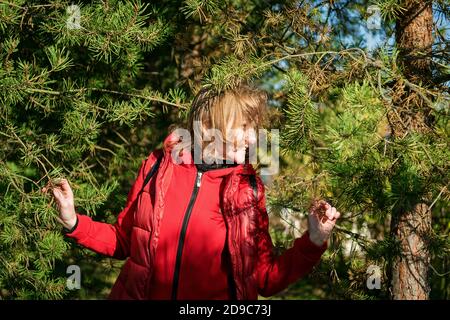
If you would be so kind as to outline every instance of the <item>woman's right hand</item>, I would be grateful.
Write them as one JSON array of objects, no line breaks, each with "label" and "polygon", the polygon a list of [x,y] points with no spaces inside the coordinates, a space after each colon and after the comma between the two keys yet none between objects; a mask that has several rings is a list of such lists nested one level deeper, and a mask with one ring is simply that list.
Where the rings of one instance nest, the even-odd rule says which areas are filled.
[{"label": "woman's right hand", "polygon": [[65,179],[60,179],[55,182],[51,183],[49,182],[45,187],[40,190],[45,193],[51,190],[59,211],[59,222],[67,229],[72,229],[75,225],[77,221],[77,218],[74,205],[74,198],[72,190],[67,180]]}]

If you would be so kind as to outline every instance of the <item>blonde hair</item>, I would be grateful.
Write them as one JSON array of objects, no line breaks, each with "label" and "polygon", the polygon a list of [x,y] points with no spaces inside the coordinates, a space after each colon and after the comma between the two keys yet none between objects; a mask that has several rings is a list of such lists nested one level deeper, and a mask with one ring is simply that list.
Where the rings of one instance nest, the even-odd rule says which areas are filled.
[{"label": "blonde hair", "polygon": [[209,88],[202,88],[197,94],[193,101],[189,115],[189,129],[191,136],[195,135],[193,126],[195,121],[200,121],[202,125],[205,129],[212,129],[219,130],[225,139],[229,138],[229,131],[240,127],[245,123],[247,127],[251,127],[256,130],[264,126],[266,120],[267,110],[267,101],[268,97],[266,92],[255,87],[246,84],[242,84],[234,88],[219,92]]}]

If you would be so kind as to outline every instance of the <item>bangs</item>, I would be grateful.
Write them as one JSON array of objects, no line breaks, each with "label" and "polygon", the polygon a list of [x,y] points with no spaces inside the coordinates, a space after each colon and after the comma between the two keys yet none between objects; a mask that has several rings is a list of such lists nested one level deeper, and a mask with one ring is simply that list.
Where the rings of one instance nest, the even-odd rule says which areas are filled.
[{"label": "bangs", "polygon": [[247,85],[242,85],[234,89],[223,92],[219,94],[207,89],[202,89],[197,95],[193,102],[189,119],[189,125],[192,133],[192,130],[194,121],[200,121],[203,129],[218,130],[224,138],[226,140],[232,139],[232,130],[244,128],[243,127],[257,129],[263,126],[266,117],[267,109],[267,94],[263,91]]}]

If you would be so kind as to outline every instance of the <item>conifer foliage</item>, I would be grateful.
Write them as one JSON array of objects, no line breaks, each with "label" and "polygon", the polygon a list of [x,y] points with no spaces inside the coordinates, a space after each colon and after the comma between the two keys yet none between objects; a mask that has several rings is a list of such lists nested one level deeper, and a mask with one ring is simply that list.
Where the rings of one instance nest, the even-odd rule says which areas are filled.
[{"label": "conifer foliage", "polygon": [[[104,271],[114,279],[120,265],[74,246],[62,236],[55,205],[39,191],[48,181],[65,176],[74,190],[77,211],[92,216],[98,221],[112,222],[125,203],[126,194],[141,162],[161,140],[170,124],[185,124],[189,101],[201,86],[211,86],[221,90],[231,88],[244,81],[253,81],[270,93],[270,127],[280,129],[281,169],[267,186],[268,208],[272,221],[280,221],[289,228],[281,229],[274,223],[271,231],[276,245],[282,250],[289,245],[295,233],[305,231],[303,224],[311,199],[319,197],[329,200],[342,214],[341,222],[333,234],[329,249],[313,274],[279,294],[276,298],[336,298],[369,299],[377,298],[420,299],[449,297],[449,159],[448,23],[450,10],[447,1],[383,0],[332,1],[200,0],[146,2],[109,0],[92,2],[0,0],[0,299],[103,298],[111,285],[111,278],[99,276]],[[66,287],[66,266],[80,263],[83,277],[81,291],[71,292]],[[398,294],[407,275],[400,272],[402,261],[419,265],[408,277],[421,276],[421,280],[412,280],[408,285],[422,287],[403,296]],[[379,272],[381,288],[371,289],[367,280],[374,266]],[[424,254],[404,245],[410,234],[415,236]],[[410,47],[412,34],[424,41],[420,45]],[[410,228],[403,222],[412,217],[418,228]],[[412,21],[419,32],[411,32],[406,21]]]}]

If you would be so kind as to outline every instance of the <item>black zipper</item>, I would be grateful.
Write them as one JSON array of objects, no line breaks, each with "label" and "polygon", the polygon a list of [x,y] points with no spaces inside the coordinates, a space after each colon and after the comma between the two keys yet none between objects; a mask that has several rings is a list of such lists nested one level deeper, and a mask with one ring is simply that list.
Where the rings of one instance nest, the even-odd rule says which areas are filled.
[{"label": "black zipper", "polygon": [[180,234],[177,251],[175,267],[173,279],[172,294],[172,300],[176,300],[177,296],[178,287],[179,281],[179,276],[181,265],[181,261],[186,234],[187,228],[192,211],[198,192],[201,182],[202,172],[197,172],[196,180],[194,186],[184,217]]}]

